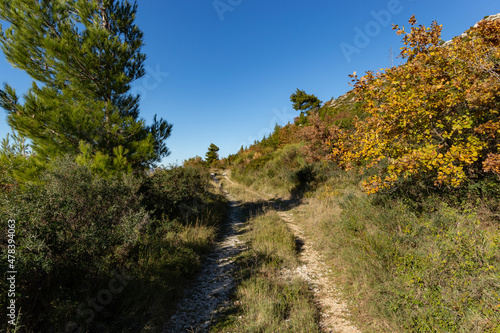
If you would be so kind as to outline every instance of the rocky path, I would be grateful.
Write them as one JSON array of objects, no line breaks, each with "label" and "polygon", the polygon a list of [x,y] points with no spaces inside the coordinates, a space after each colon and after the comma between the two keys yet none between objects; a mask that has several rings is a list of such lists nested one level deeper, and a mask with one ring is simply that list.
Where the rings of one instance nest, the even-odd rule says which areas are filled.
[{"label": "rocky path", "polygon": [[302,245],[299,259],[302,264],[293,270],[282,271],[285,278],[299,276],[307,281],[314,294],[316,302],[321,312],[321,315],[319,324],[322,332],[356,333],[361,332],[351,323],[344,318],[350,314],[346,304],[341,298],[341,294],[329,276],[333,271],[324,265],[320,254],[315,250],[310,241],[306,238],[302,229],[296,222],[291,214],[282,211],[278,213],[287,224]]},{"label": "rocky path", "polygon": [[229,305],[229,296],[237,285],[233,277],[236,268],[235,259],[236,255],[242,250],[243,244],[238,238],[238,233],[242,223],[238,217],[239,205],[227,192],[224,193],[230,201],[231,210],[230,218],[226,227],[221,236],[221,240],[217,242],[212,252],[206,260],[203,268],[196,280],[193,282],[192,286],[188,288],[184,297],[178,305],[177,310],[163,329],[162,333],[207,332],[211,323],[215,320],[220,312]]}]

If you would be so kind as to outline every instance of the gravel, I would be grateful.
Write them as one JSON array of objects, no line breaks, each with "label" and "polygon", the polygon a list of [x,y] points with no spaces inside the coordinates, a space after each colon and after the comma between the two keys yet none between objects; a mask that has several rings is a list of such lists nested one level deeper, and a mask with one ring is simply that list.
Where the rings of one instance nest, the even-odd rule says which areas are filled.
[{"label": "gravel", "polygon": [[[186,288],[186,292],[182,300],[177,304],[177,309],[161,332],[166,333],[197,332],[208,332],[210,325],[230,304],[230,295],[235,290],[236,282],[234,278],[234,274],[237,267],[235,260],[236,256],[244,249],[244,243],[238,239],[238,233],[243,224],[239,218],[239,202],[235,201],[227,192],[223,191],[230,203],[230,217],[223,231],[219,241],[215,245],[213,250],[205,261],[203,269],[191,286]],[[213,179],[217,181],[213,175]]]}]

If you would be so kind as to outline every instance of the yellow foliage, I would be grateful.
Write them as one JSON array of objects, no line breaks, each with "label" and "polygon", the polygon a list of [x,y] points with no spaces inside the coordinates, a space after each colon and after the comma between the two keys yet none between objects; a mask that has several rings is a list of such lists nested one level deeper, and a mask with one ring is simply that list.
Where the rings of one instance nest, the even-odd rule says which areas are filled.
[{"label": "yellow foliage", "polygon": [[500,21],[482,21],[463,36],[455,38],[444,46],[440,38],[442,27],[433,22],[430,28],[422,26],[416,27],[416,21],[413,16],[410,20],[411,32],[395,26],[399,35],[404,35],[401,56],[407,60],[406,64],[379,72],[368,72],[360,79],[353,73],[354,90],[367,115],[366,119],[356,119],[354,132],[339,135],[339,140],[331,144],[333,149],[332,157],[348,168],[354,164],[361,165],[371,168],[383,161],[388,163],[380,176],[375,176],[365,181],[366,192],[371,193],[393,186],[399,180],[414,177],[425,177],[432,179],[437,186],[459,186],[467,179],[477,174],[490,172],[500,175],[500,33]]}]

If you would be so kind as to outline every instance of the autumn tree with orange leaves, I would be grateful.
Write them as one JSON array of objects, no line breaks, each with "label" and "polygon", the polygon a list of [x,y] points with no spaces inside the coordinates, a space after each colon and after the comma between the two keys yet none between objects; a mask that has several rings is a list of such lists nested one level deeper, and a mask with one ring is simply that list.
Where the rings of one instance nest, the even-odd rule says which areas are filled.
[{"label": "autumn tree with orange leaves", "polygon": [[433,181],[436,186],[459,186],[469,179],[480,178],[489,173],[500,175],[500,21],[483,20],[464,34],[444,44],[440,38],[442,27],[435,22],[429,27],[417,26],[413,16],[409,21],[412,29],[408,32],[405,27],[393,26],[398,34],[403,36],[402,58],[408,60],[405,64],[376,73],[368,72],[360,79],[353,73],[354,91],[368,117],[356,120],[355,129],[347,138],[331,145],[342,149],[342,162],[348,167],[354,164],[361,164],[369,168],[384,162],[383,172],[365,181],[366,192],[371,193],[394,187],[400,180],[425,178]]}]

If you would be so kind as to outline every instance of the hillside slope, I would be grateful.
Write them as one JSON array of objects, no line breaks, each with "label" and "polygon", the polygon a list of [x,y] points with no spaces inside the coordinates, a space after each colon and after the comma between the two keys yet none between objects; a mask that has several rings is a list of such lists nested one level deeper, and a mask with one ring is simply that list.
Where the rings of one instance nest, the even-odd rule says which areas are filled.
[{"label": "hillside slope", "polygon": [[379,73],[370,72],[360,78],[353,74],[354,89],[345,95],[304,112],[291,124],[277,128],[267,137],[223,161],[223,166],[231,169],[234,180],[265,196],[292,200],[297,203],[291,212],[332,268],[350,300],[350,310],[361,330],[385,332],[498,332],[500,328],[500,277],[499,273],[500,249],[500,118],[500,14],[478,23],[464,34],[447,43],[440,39],[441,27],[434,23],[429,27],[417,26],[414,17],[410,21],[410,29],[396,28],[403,37],[405,64]]}]

